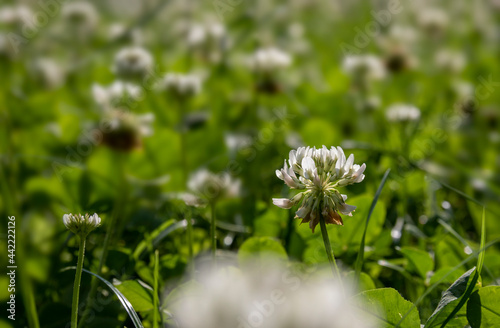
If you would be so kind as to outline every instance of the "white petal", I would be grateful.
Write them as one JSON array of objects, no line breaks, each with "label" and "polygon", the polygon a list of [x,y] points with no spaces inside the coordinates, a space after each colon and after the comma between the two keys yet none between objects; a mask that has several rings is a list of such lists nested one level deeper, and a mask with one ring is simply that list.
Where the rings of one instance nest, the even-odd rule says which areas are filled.
[{"label": "white petal", "polygon": [[284,209],[289,209],[293,206],[293,202],[286,198],[273,198],[272,200],[274,205]]},{"label": "white petal", "polygon": [[338,208],[341,213],[345,215],[352,215],[352,213],[356,208],[356,206],[349,205],[344,203],[343,205],[339,206],[339,208]]}]

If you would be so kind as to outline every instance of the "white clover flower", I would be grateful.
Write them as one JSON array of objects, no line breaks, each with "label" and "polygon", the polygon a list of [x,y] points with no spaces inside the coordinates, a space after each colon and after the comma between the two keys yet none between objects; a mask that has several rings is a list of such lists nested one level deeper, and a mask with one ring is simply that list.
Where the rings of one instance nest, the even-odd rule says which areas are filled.
[{"label": "white clover flower", "polygon": [[101,121],[102,133],[103,133],[102,140],[103,143],[113,149],[124,151],[129,151],[142,146],[142,138],[153,134],[152,124],[155,118],[153,113],[138,115],[131,112],[118,109],[111,109],[103,113],[104,115]]},{"label": "white clover flower", "polygon": [[404,122],[415,121],[419,120],[421,114],[420,110],[416,107],[412,105],[404,104],[394,104],[387,109],[386,113],[386,117],[389,121],[394,122]]},{"label": "white clover flower", "polygon": [[271,73],[280,69],[285,68],[290,66],[292,62],[291,56],[289,54],[282,51],[273,47],[258,49],[253,55],[250,59],[250,64],[253,70],[260,73]]},{"label": "white clover flower", "polygon": [[277,260],[269,257],[265,267],[259,270],[252,270],[253,267],[262,267],[261,260],[247,263],[250,269],[240,270],[234,267],[227,267],[216,271],[201,269],[199,281],[192,281],[188,288],[179,291],[174,300],[167,304],[179,326],[186,328],[249,328],[253,327],[270,328],[376,328],[376,324],[370,321],[369,316],[353,303],[344,294],[342,288],[338,282],[318,277],[306,279],[276,264]]},{"label": "white clover flower", "polygon": [[172,93],[178,96],[183,97],[193,96],[201,91],[201,86],[202,82],[200,77],[196,75],[192,74],[167,73],[163,79],[160,83],[160,88]]},{"label": "white clover flower", "polygon": [[63,222],[67,229],[71,230],[75,234],[85,237],[93,230],[101,225],[101,218],[95,213],[92,215],[87,214],[83,215],[79,214],[70,214],[72,213],[63,215]]},{"label": "white clover flower", "polygon": [[223,39],[226,35],[226,31],[225,26],[217,22],[209,22],[205,24],[192,24],[189,28],[187,36],[187,41],[190,46],[195,47],[204,46],[210,43],[216,43]]},{"label": "white clover flower", "polygon": [[140,87],[132,83],[125,82],[118,80],[107,86],[102,86],[96,83],[92,84],[92,94],[94,98],[95,102],[104,108],[110,107],[112,108],[128,102],[138,100],[142,93]]},{"label": "white clover flower", "polygon": [[239,195],[241,187],[241,182],[237,179],[233,179],[229,173],[225,172],[217,174],[211,172],[206,169],[200,169],[192,174],[188,182],[188,188],[194,195],[207,201],[212,202],[220,198],[227,197],[225,198],[235,197]]},{"label": "white clover flower", "polygon": [[50,89],[58,87],[62,85],[65,79],[65,73],[61,66],[61,64],[52,59],[48,58],[37,58],[29,65],[30,73],[38,80],[47,88]]},{"label": "white clover flower", "polygon": [[289,209],[301,202],[301,206],[296,213],[296,218],[302,219],[302,223],[308,223],[313,232],[320,219],[320,213],[325,219],[325,223],[343,225],[343,221],[338,212],[351,216],[356,207],[344,203],[348,196],[340,194],[336,188],[360,182],[364,179],[365,164],[360,165],[354,164],[354,157],[352,153],[347,159],[341,147],[328,149],[324,146],[319,149],[308,147],[302,147],[290,151],[288,163],[285,159],[283,170],[276,170],[276,176],[292,189],[304,190],[290,199],[284,198],[273,198],[273,204],[284,209]]},{"label": "white clover flower", "polygon": [[91,2],[87,1],[79,1],[73,2],[74,1],[65,3],[62,9],[61,14],[64,19],[70,24],[79,29],[81,34],[89,33],[96,29],[98,22],[99,15],[97,11]]},{"label": "white clover flower", "polygon": [[426,32],[432,36],[436,36],[442,34],[449,24],[449,17],[447,13],[443,10],[438,8],[427,8],[419,12],[418,23]]},{"label": "white clover flower", "polygon": [[374,80],[378,80],[383,79],[386,75],[386,71],[382,61],[379,57],[372,55],[354,55],[346,56],[343,62],[342,66],[345,73],[356,79],[359,79],[365,81]]},{"label": "white clover flower", "polygon": [[20,29],[24,24],[30,23],[33,17],[33,13],[31,9],[25,5],[17,5],[15,6],[5,6],[0,8],[0,24],[15,26]]},{"label": "white clover flower", "polygon": [[126,79],[142,79],[147,76],[153,67],[153,58],[149,52],[143,48],[138,46],[136,47],[129,47],[121,49],[116,55],[114,63],[113,72],[119,76]]},{"label": "white clover flower", "polygon": [[441,70],[452,73],[459,73],[465,68],[466,64],[466,59],[465,55],[461,52],[449,50],[448,49],[444,49],[435,54],[435,63]]}]

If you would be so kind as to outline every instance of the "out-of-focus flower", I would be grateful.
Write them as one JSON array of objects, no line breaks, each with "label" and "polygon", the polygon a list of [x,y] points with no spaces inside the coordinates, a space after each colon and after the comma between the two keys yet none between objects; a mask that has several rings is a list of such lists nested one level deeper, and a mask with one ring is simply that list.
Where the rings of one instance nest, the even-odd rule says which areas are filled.
[{"label": "out-of-focus flower", "polygon": [[200,77],[196,75],[192,74],[167,73],[161,82],[159,87],[179,97],[189,97],[195,95],[201,91],[201,86],[202,82]]},{"label": "out-of-focus flower", "polygon": [[109,26],[108,33],[108,38],[112,41],[118,41],[127,42],[133,44],[140,44],[143,38],[143,36],[140,30],[135,28],[131,30],[125,25],[120,23],[114,23]]},{"label": "out-of-focus flower", "polygon": [[[175,318],[182,327],[189,328],[197,328],[201,327],[212,328],[256,327],[265,328],[302,328],[306,327],[323,328],[373,328],[377,326],[369,320],[366,314],[343,294],[342,288],[338,282],[321,278],[309,279],[305,282],[302,277],[280,267],[274,258],[275,265],[270,265],[260,270],[248,270],[240,271],[232,266],[216,271],[202,270],[199,282],[192,282],[190,290],[181,291],[174,303],[169,305]],[[252,265],[256,268],[261,266],[260,262]],[[270,264],[273,259],[269,259]]]},{"label": "out-of-focus flower", "polygon": [[386,50],[386,54],[384,59],[384,63],[387,70],[393,73],[397,73],[406,70],[415,68],[417,65],[417,61],[415,57],[411,55],[410,51],[405,48],[401,47],[394,47]]},{"label": "out-of-focus flower", "polygon": [[361,81],[365,82],[373,80],[378,80],[382,79],[386,76],[386,72],[383,64],[379,57],[372,55],[353,55],[345,57],[342,67],[345,72],[352,77],[357,81]]},{"label": "out-of-focus flower", "polygon": [[72,213],[63,215],[63,222],[67,229],[75,234],[85,238],[90,232],[101,225],[101,218],[96,214],[91,215],[87,214],[83,215],[79,214],[70,214]]},{"label": "out-of-focus flower", "polygon": [[240,180],[233,179],[229,173],[225,172],[217,174],[211,172],[206,169],[200,169],[192,174],[188,182],[188,188],[196,197],[205,202],[213,202],[221,198],[229,198],[238,196],[240,192],[241,184]]},{"label": "out-of-focus flower", "polygon": [[416,121],[420,119],[421,114],[420,110],[416,107],[412,105],[404,104],[394,104],[389,107],[386,112],[386,117],[389,121],[394,122],[405,122]]},{"label": "out-of-focus flower", "polygon": [[33,13],[31,9],[25,5],[17,5],[15,6],[5,6],[0,8],[0,25],[4,25],[8,26],[12,28],[21,29],[24,25],[32,23]]},{"label": "out-of-focus flower", "polygon": [[116,55],[114,63],[113,72],[123,79],[143,80],[151,71],[153,64],[153,59],[151,55],[148,51],[141,47],[129,47],[121,49]]},{"label": "out-of-focus flower", "polygon": [[301,202],[301,206],[296,213],[296,218],[302,219],[302,223],[308,223],[313,232],[320,219],[320,213],[325,219],[325,223],[343,225],[343,221],[338,212],[351,216],[356,207],[344,203],[348,196],[340,194],[336,188],[360,182],[364,179],[365,164],[360,165],[354,164],[354,158],[352,154],[346,159],[342,147],[328,149],[324,146],[319,149],[308,147],[301,147],[296,150],[291,150],[289,154],[289,160],[284,162],[284,167],[280,170],[276,170],[276,176],[292,189],[304,190],[290,199],[286,198],[273,198],[273,204],[284,209],[289,209]]},{"label": "out-of-focus flower", "polygon": [[443,49],[436,53],[435,58],[435,62],[436,66],[447,73],[452,73],[456,74],[461,72],[464,68],[466,64],[466,60],[465,56],[462,52],[447,50],[449,49]]},{"label": "out-of-focus flower", "polygon": [[45,87],[49,89],[56,88],[63,84],[65,77],[65,73],[62,68],[61,64],[49,58],[38,58],[33,61],[29,67],[30,71],[34,78],[40,82]]},{"label": "out-of-focus flower", "polygon": [[150,113],[139,115],[126,111],[118,109],[109,109],[104,111],[101,121],[102,132],[103,134],[102,143],[113,149],[123,151],[129,151],[142,146],[142,137],[146,137],[153,134],[152,125],[154,118],[154,114]]},{"label": "out-of-focus flower", "polygon": [[448,15],[444,10],[437,8],[425,8],[419,12],[418,21],[420,26],[429,36],[434,37],[440,37],[444,33],[447,28],[449,23],[449,19]]},{"label": "out-of-focus flower", "polygon": [[292,62],[292,58],[289,54],[278,49],[273,47],[258,49],[253,55],[250,59],[250,64],[253,70],[259,73],[267,74],[275,72],[279,70],[290,66]]},{"label": "out-of-focus flower", "polygon": [[229,150],[231,153],[235,153],[242,149],[248,148],[248,147],[252,145],[253,140],[252,139],[249,135],[244,134],[230,133],[226,133],[224,137],[224,139],[226,146]]},{"label": "out-of-focus flower", "polygon": [[65,3],[62,9],[61,14],[63,18],[71,29],[72,38],[76,37],[81,40],[84,40],[94,32],[97,27],[99,16],[97,11],[91,2],[87,1],[79,1],[73,2],[74,1]]},{"label": "out-of-focus flower", "polygon": [[125,105],[130,105],[131,102],[135,101],[141,97],[141,88],[133,83],[129,83],[118,80],[107,86],[102,86],[96,83],[93,84],[92,89],[92,94],[95,102],[101,106],[106,107],[114,108],[119,107]]},{"label": "out-of-focus flower", "polygon": [[206,45],[208,43],[217,43],[226,35],[226,31],[225,26],[217,22],[211,22],[206,24],[192,24],[189,29],[187,39],[188,44],[192,47],[197,47]]}]

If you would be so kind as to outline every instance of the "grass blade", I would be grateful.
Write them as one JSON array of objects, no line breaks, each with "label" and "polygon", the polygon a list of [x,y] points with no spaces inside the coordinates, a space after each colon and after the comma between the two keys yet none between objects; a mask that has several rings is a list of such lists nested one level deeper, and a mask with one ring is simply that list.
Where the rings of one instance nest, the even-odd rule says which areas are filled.
[{"label": "grass blade", "polygon": [[[413,308],[417,307],[427,295],[428,295],[443,281],[455,271],[462,267],[464,265],[472,260],[475,256],[475,254],[472,254],[450,270],[449,272],[444,275],[437,281],[432,285],[416,300],[411,308],[403,315],[399,323],[395,327],[397,328],[409,314]],[[500,238],[492,241],[480,248],[480,252],[484,251],[490,247],[500,242]]]},{"label": "grass blade", "polygon": [[[103,282],[113,291],[120,301],[131,319],[133,323],[136,328],[144,328],[141,322],[139,317],[134,309],[132,305],[118,289],[111,283],[105,279],[98,275],[92,272],[82,268],[82,271],[94,276],[101,280]],[[64,271],[72,269],[76,269],[76,267],[68,267],[61,270]]]},{"label": "grass blade", "polygon": [[460,301],[443,323],[441,326],[441,328],[446,326],[447,323],[454,318],[454,317],[467,301],[474,290],[476,284],[479,278],[481,273],[484,260],[484,255],[485,249],[484,251],[485,239],[485,208],[483,208],[481,236],[480,253],[479,253],[475,272],[470,284],[469,284],[467,289],[462,297]]},{"label": "grass blade", "polygon": [[159,311],[158,286],[159,264],[159,252],[157,249],[155,252],[154,274],[154,279],[153,277],[154,282],[153,289],[153,302],[154,306],[153,311],[153,326],[154,328],[158,328],[158,315]]},{"label": "grass blade", "polygon": [[359,250],[355,265],[355,281],[358,282],[360,277],[361,270],[363,265],[364,258],[364,254],[365,240],[369,222],[371,216],[383,188],[390,172],[390,169],[387,169],[378,188],[373,200],[369,211],[367,216],[364,230],[360,245],[360,250]]}]

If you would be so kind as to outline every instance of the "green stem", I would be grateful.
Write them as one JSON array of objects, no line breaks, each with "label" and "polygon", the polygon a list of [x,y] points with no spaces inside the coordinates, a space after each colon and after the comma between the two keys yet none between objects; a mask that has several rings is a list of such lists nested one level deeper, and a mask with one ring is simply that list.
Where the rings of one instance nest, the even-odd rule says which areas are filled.
[{"label": "green stem", "polygon": [[[102,274],[102,269],[106,262],[107,257],[112,235],[114,230],[122,230],[117,228],[117,220],[123,208],[126,204],[126,196],[127,188],[124,165],[125,156],[118,155],[116,162],[117,164],[120,177],[119,187],[120,192],[117,196],[112,214],[107,228],[102,250],[100,256],[97,270],[97,274]],[[92,277],[91,288],[87,298],[86,306],[82,316],[81,327],[83,327],[85,322],[89,316],[94,305],[94,300],[96,296],[99,280],[94,277]]]},{"label": "green stem", "polygon": [[191,217],[191,209],[188,207],[186,211],[187,231],[188,252],[189,260],[189,268],[191,273],[194,274],[194,266],[193,259],[194,255],[193,248],[193,229]]},{"label": "green stem", "polygon": [[79,295],[80,289],[80,285],[82,273],[84,259],[86,236],[80,236],[80,240],[78,260],[76,271],[73,291],[72,308],[71,324],[71,328],[77,328],[78,314]]},{"label": "green stem", "polygon": [[320,212],[319,211],[320,221],[321,232],[322,234],[323,240],[328,259],[329,260],[333,275],[337,278],[341,284],[341,277],[340,272],[336,263],[335,259],[330,243],[326,226],[325,220],[322,213]]},{"label": "green stem", "polygon": [[211,243],[212,262],[215,267],[216,261],[216,247],[217,249],[216,242],[216,221],[215,206],[215,202],[211,202],[210,204],[211,210],[211,237],[212,245]]}]

